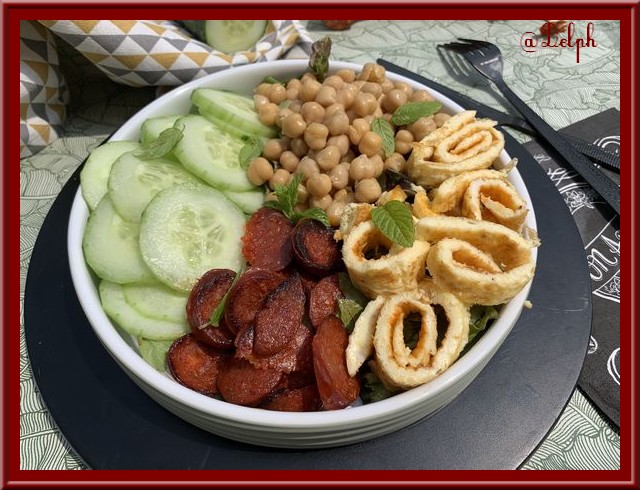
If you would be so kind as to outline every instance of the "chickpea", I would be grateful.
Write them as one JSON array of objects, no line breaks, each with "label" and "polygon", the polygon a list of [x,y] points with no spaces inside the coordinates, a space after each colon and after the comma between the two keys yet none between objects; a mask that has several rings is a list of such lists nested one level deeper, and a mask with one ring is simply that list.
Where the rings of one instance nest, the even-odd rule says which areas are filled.
[{"label": "chickpea", "polygon": [[353,145],[358,145],[360,141],[364,134],[370,131],[370,125],[364,118],[358,118],[354,119],[348,131],[348,135],[350,140]]},{"label": "chickpea", "polygon": [[339,135],[343,135],[347,133],[349,129],[349,119],[345,112],[340,112],[333,115],[327,119],[325,123],[329,131],[329,134],[333,136]]},{"label": "chickpea", "polygon": [[282,134],[290,138],[297,138],[303,135],[307,128],[307,124],[303,118],[304,117],[300,114],[291,111],[282,121]]},{"label": "chickpea", "polygon": [[324,85],[330,86],[334,88],[336,91],[343,87],[345,84],[345,82],[340,76],[336,75],[331,75],[324,79]]},{"label": "chickpea", "polygon": [[356,157],[354,151],[351,149],[349,149],[345,155],[340,159],[340,163],[350,163]]},{"label": "chickpea", "polygon": [[316,76],[313,72],[309,71],[307,71],[300,77],[301,83],[304,83],[306,81],[310,80],[317,81]]},{"label": "chickpea", "polygon": [[325,108],[317,102],[313,101],[309,102],[305,102],[301,107],[301,114],[308,125],[314,122],[320,123],[324,120],[325,116]]},{"label": "chickpea", "polygon": [[355,198],[356,202],[367,203],[373,203],[378,200],[382,192],[380,185],[376,179],[372,178],[368,178],[358,182],[355,187]]},{"label": "chickpea", "polygon": [[433,115],[428,117],[422,117],[412,124],[408,126],[408,130],[413,134],[415,141],[419,141],[429,134],[437,129],[437,128]]},{"label": "chickpea", "polygon": [[271,88],[272,84],[264,82],[265,83],[261,83],[255,88],[254,93],[257,94],[264,96],[268,98]]},{"label": "chickpea", "polygon": [[282,152],[279,159],[280,166],[286,170],[292,173],[296,171],[300,160],[298,156],[290,150],[287,150]]},{"label": "chickpea", "polygon": [[414,91],[410,99],[413,102],[422,102],[433,101],[434,99],[427,91],[423,89],[419,89]]},{"label": "chickpea", "polygon": [[336,102],[330,105],[325,108],[324,119],[325,123],[328,119],[336,114],[343,113],[345,112],[344,106],[341,104]]},{"label": "chickpea", "polygon": [[378,108],[377,100],[372,94],[368,93],[360,92],[356,97],[353,104],[353,108],[355,112],[358,116],[363,117],[374,112],[377,106]]},{"label": "chickpea", "polygon": [[319,173],[308,179],[306,183],[307,188],[309,195],[315,197],[320,198],[326,195],[328,195],[332,188],[332,183],[329,175],[323,173]]},{"label": "chickpea", "polygon": [[413,89],[408,83],[399,81],[395,81],[397,82],[394,82],[394,88],[397,89],[402,90],[406,95],[409,100],[412,96],[414,90]]},{"label": "chickpea", "polygon": [[261,185],[270,180],[274,173],[274,169],[269,161],[262,157],[257,157],[252,160],[247,171],[247,175],[250,182],[255,185]]},{"label": "chickpea", "polygon": [[346,203],[340,201],[336,201],[335,198],[330,205],[326,209],[327,215],[329,219],[330,224],[334,227],[338,227],[340,224],[341,217],[346,207]]},{"label": "chickpea", "polygon": [[331,145],[327,145],[326,147],[319,151],[316,156],[316,160],[321,170],[326,172],[331,170],[337,166],[341,157],[339,148],[335,146]]},{"label": "chickpea", "polygon": [[258,94],[257,94],[253,96],[255,110],[259,112],[260,109],[270,102],[269,98],[266,96]]},{"label": "chickpea", "polygon": [[311,79],[305,79],[302,83],[299,93],[300,99],[305,102],[309,102],[314,101],[317,94],[320,89],[321,85],[317,80]]},{"label": "chickpea", "polygon": [[345,204],[349,204],[355,202],[355,195],[353,191],[349,188],[344,188],[337,191],[336,192],[333,197],[334,201],[344,202]]},{"label": "chickpea", "polygon": [[291,150],[294,154],[300,158],[304,157],[309,152],[309,148],[302,137],[297,137],[292,139],[290,144]]},{"label": "chickpea", "polygon": [[365,155],[361,155],[351,160],[349,172],[349,176],[352,180],[357,182],[362,180],[371,178],[374,176],[375,170],[374,166],[370,159]]},{"label": "chickpea", "polygon": [[339,190],[343,189],[348,186],[349,181],[350,165],[342,163],[333,168],[330,172],[329,175],[334,189]]},{"label": "chickpea", "polygon": [[369,62],[371,63],[365,63],[361,72],[356,78],[359,80],[381,83],[384,80],[386,75],[386,71],[384,67],[375,63]]},{"label": "chickpea", "polygon": [[279,105],[281,103],[286,99],[286,94],[287,90],[285,86],[279,83],[272,83],[268,93],[269,100],[274,103]]},{"label": "chickpea", "polygon": [[304,139],[310,149],[319,150],[325,147],[328,135],[328,128],[322,124],[318,123],[312,123],[307,126],[304,135]]},{"label": "chickpea", "polygon": [[333,200],[330,194],[324,196],[319,198],[318,197],[310,196],[309,201],[309,207],[314,208],[318,208],[326,210]]},{"label": "chickpea", "polygon": [[325,84],[320,87],[316,95],[315,101],[325,108],[337,102],[336,95],[336,89],[333,87]]},{"label": "chickpea", "polygon": [[442,127],[447,120],[450,119],[451,116],[447,114],[442,112],[438,112],[432,117],[434,117],[434,121],[436,125],[438,128]]},{"label": "chickpea", "polygon": [[275,122],[278,127],[282,128],[282,125],[284,120],[288,115],[293,113],[294,112],[287,108],[283,108],[285,109],[279,109],[276,118]]},{"label": "chickpea", "polygon": [[393,82],[388,79],[385,78],[380,84],[382,88],[383,92],[383,94],[387,94],[390,91],[394,89],[394,85]]},{"label": "chickpea", "polygon": [[361,90],[362,92],[371,94],[377,99],[382,95],[383,91],[382,87],[379,83],[367,82],[362,86]]},{"label": "chickpea", "polygon": [[409,153],[412,149],[413,138],[413,134],[409,131],[405,129],[401,129],[396,133],[395,142],[395,148],[397,152],[403,155]]},{"label": "chickpea", "polygon": [[305,203],[298,203],[294,205],[294,212],[300,212],[298,213],[303,212],[310,208],[309,207],[307,202],[303,202]]},{"label": "chickpea", "polygon": [[336,72],[336,76],[337,76],[343,79],[344,81],[349,83],[354,81],[356,78],[356,74],[354,70],[348,69],[341,69]]},{"label": "chickpea", "polygon": [[395,152],[384,161],[384,168],[390,170],[400,173],[404,172],[406,168],[406,161],[404,157],[399,153]]},{"label": "chickpea", "polygon": [[264,157],[270,160],[279,160],[284,150],[283,144],[280,139],[271,139],[264,144],[262,154]]},{"label": "chickpea", "polygon": [[346,113],[350,122],[350,124],[352,124],[354,120],[358,118],[358,117],[354,110],[353,109],[349,109],[345,111],[347,112]]},{"label": "chickpea", "polygon": [[384,169],[384,161],[381,155],[377,154],[370,157],[370,161],[373,167],[374,171],[373,178],[377,178],[383,173]]},{"label": "chickpea", "polygon": [[287,97],[288,101],[290,102],[287,106],[287,108],[291,111],[296,113],[300,113],[301,111],[302,102],[298,100],[297,99],[297,94],[296,97]]},{"label": "chickpea", "polygon": [[306,186],[304,184],[300,183],[298,186],[297,204],[303,204],[307,202],[309,197],[309,193]]},{"label": "chickpea", "polygon": [[274,191],[276,185],[286,185],[289,181],[291,174],[286,170],[281,168],[276,170],[269,181],[269,187]]},{"label": "chickpea", "polygon": [[380,135],[372,131],[367,131],[362,137],[359,142],[358,146],[358,150],[363,154],[370,156],[374,155],[378,153],[382,147],[382,139]]},{"label": "chickpea", "polygon": [[[327,145],[331,145],[335,146],[339,149],[341,157],[344,157],[350,149],[350,142],[349,137],[345,134],[341,134],[339,135],[331,136],[327,141]],[[331,127],[330,130],[331,135]]]},{"label": "chickpea", "polygon": [[268,103],[261,107],[258,112],[259,118],[262,123],[268,126],[274,126],[279,113],[279,109],[277,105],[269,101]]},{"label": "chickpea", "polygon": [[303,182],[307,182],[311,178],[316,175],[320,173],[319,167],[316,161],[309,157],[305,156],[300,161],[297,168],[296,172],[303,174]]},{"label": "chickpea", "polygon": [[265,196],[265,201],[277,201],[278,199],[277,194],[276,196],[275,192],[271,191],[272,192],[267,192]]},{"label": "chickpea", "polygon": [[342,88],[338,89],[336,95],[336,99],[337,103],[341,103],[345,108],[345,109],[349,109],[353,104],[358,93],[357,88],[352,84],[345,84]]},{"label": "chickpea", "polygon": [[397,89],[393,89],[386,93],[382,101],[382,105],[385,111],[390,113],[394,113],[399,107],[407,103],[408,99],[407,95],[401,90]]}]

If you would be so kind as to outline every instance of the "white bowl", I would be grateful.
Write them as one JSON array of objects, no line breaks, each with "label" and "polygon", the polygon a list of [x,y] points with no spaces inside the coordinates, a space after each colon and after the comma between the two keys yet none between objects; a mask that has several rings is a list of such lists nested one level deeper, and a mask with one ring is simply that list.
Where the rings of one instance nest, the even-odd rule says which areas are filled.
[{"label": "white bowl", "polygon": [[[471,383],[499,348],[517,321],[530,288],[530,283],[503,308],[500,316],[471,349],[447,370],[429,383],[379,402],[333,411],[306,413],[290,413],[238,406],[214,399],[190,390],[150,366],[140,357],[131,338],[113,325],[102,308],[96,286],[82,254],[82,239],[89,211],[79,190],[72,206],[68,231],[68,250],[72,279],[81,304],[90,323],[102,344],[133,381],[162,406],[187,421],[212,433],[242,442],[266,446],[293,448],[317,448],[337,446],[364,441],[393,432],[425,417],[446,405]],[[189,112],[191,91],[199,86],[226,89],[249,94],[258,83],[268,76],[284,79],[298,76],[306,70],[307,62],[303,60],[260,63],[231,69],[196,80],[173,90],[142,109],[112,136],[111,140],[138,140],[141,123],[149,117]],[[529,206],[527,225],[536,230],[535,217],[528,192],[517,170],[510,172],[510,179]],[[449,113],[460,112],[463,108],[444,96],[427,88]],[[348,63],[331,62],[331,70],[346,68],[360,70],[361,66]],[[388,73],[390,79],[403,81],[417,88],[426,88],[408,79]],[[510,158],[504,150],[499,158],[506,164]]]}]

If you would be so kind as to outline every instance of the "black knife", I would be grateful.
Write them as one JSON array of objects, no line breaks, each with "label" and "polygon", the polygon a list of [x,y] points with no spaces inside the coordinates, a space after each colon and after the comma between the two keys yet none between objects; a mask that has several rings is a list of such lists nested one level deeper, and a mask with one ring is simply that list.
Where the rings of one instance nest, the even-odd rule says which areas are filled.
[{"label": "black knife", "polygon": [[[479,116],[493,119],[501,125],[514,128],[532,136],[539,135],[529,124],[526,120],[517,116],[510,115],[483,104],[465,95],[455,91],[441,84],[388,61],[378,58],[377,63],[386,69],[427,86],[441,93],[466,109],[477,111]],[[598,146],[566,133],[562,133],[564,139],[568,141],[574,149],[593,160],[610,168],[619,171],[620,167],[619,156]]]}]

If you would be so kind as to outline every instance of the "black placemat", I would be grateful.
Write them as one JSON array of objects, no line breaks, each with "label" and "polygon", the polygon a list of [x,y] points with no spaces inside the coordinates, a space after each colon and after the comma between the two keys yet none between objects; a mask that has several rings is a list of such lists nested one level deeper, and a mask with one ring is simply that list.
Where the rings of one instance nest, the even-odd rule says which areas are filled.
[{"label": "black placemat", "polygon": [[589,341],[591,314],[589,276],[579,233],[559,193],[530,155],[507,134],[507,150],[521,161],[518,168],[527,183],[538,218],[538,231],[544,243],[539,251],[537,271],[530,294],[533,308],[524,310],[516,326],[489,364],[462,394],[437,413],[391,435],[345,447],[320,450],[280,450],[237,443],[202,431],[171,414],[142,392],[112,360],[95,336],[78,302],[69,274],[64,233],[78,182],[77,173],[64,188],[46,219],[34,249],[26,282],[25,315],[26,342],[35,378],[45,403],[65,437],[91,468],[103,469],[513,469],[521,465],[543,439],[567,403],[575,387]]},{"label": "black placemat", "polygon": [[[618,216],[576,172],[566,167],[562,160],[542,147],[539,142],[533,141],[523,145],[534,157],[556,185],[579,229],[588,261],[592,288],[593,320],[591,340],[584,367],[579,379],[579,387],[585,394],[618,429],[620,421],[620,225]],[[611,109],[566,127],[563,131],[617,153],[620,145],[620,113],[615,109]],[[618,185],[621,177],[618,173],[601,168]]]}]

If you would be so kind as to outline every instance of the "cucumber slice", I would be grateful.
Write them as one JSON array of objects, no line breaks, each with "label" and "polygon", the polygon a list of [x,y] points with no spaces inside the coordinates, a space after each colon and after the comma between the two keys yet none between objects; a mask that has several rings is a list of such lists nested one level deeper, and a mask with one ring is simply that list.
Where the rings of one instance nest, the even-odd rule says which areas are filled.
[{"label": "cucumber slice", "polygon": [[110,317],[124,330],[131,335],[143,337],[152,340],[172,340],[184,335],[190,331],[186,323],[176,323],[149,318],[141,314],[127,303],[124,294],[120,285],[112,282],[103,280],[99,286],[99,293],[103,308],[109,317]]},{"label": "cucumber slice", "polygon": [[226,190],[222,192],[239,207],[244,212],[248,214],[253,214],[264,204],[265,195],[262,189],[253,190],[242,192],[238,192]]},{"label": "cucumber slice", "polygon": [[194,35],[200,40],[217,50],[226,53],[234,53],[252,48],[262,37],[266,30],[267,24],[267,20],[184,20],[180,22]]},{"label": "cucumber slice", "polygon": [[143,146],[148,147],[150,143],[156,140],[163,131],[174,126],[175,121],[181,117],[180,115],[170,115],[168,116],[162,116],[146,119],[141,126],[141,134],[140,139]]},{"label": "cucumber slice", "polygon": [[155,195],[162,190],[174,184],[189,183],[196,185],[203,183],[179,164],[166,159],[141,160],[132,151],[123,155],[113,164],[108,183],[108,191],[115,209],[124,219],[135,223],[139,223],[144,209]]},{"label": "cucumber slice", "polygon": [[125,284],[121,286],[127,303],[144,316],[151,318],[178,323],[187,323],[186,308],[188,295],[178,292],[158,283],[156,284]]},{"label": "cucumber slice", "polygon": [[89,216],[83,238],[83,250],[85,259],[90,267],[100,278],[120,284],[134,282],[154,282],[153,276],[143,260],[139,246],[139,224],[124,221],[114,209],[110,197],[105,195],[94,211]]},{"label": "cucumber slice", "polygon": [[124,153],[141,149],[141,145],[133,141],[116,141],[105,143],[93,150],[87,159],[80,174],[80,184],[82,194],[91,212],[96,208],[102,197],[107,194],[108,190],[107,184],[111,168],[115,161]]},{"label": "cucumber slice", "polygon": [[245,96],[229,92],[208,88],[200,88],[194,90],[191,95],[191,101],[199,110],[200,114],[215,123],[222,129],[235,135],[242,134],[264,138],[274,138],[277,134],[276,129],[266,125],[261,122],[255,109],[253,99]]},{"label": "cucumber slice", "polygon": [[241,239],[244,234],[245,219],[243,212],[218,190],[204,186],[194,187],[186,185],[175,185],[158,193],[152,200],[143,213],[140,229],[140,246],[143,258],[153,273],[161,282],[174,289],[189,292],[199,278],[210,269],[223,268],[239,271],[244,261],[241,250]]},{"label": "cucumber slice", "polygon": [[213,123],[200,115],[188,115],[179,119],[178,124],[184,124],[183,136],[174,149],[175,154],[186,169],[212,186],[222,190],[247,191],[255,188],[248,179],[246,169],[241,166],[239,160],[239,154],[245,143],[240,140],[226,133]]}]

